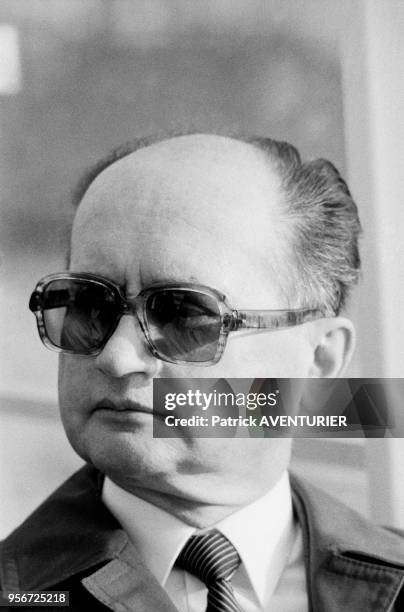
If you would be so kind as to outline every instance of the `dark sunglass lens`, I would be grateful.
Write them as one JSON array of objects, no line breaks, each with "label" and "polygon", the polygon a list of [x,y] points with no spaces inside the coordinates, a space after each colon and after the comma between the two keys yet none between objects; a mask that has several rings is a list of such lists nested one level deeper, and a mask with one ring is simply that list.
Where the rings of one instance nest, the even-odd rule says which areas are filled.
[{"label": "dark sunglass lens", "polygon": [[221,318],[219,304],[215,298],[207,294],[193,290],[166,289],[157,291],[147,298],[146,310],[148,330],[152,341],[160,355],[175,360],[193,362],[204,362],[213,360],[216,355],[221,327]]},{"label": "dark sunglass lens", "polygon": [[115,326],[118,314],[117,299],[113,291],[105,286],[85,280],[75,279],[64,279],[50,282],[44,290],[43,299],[43,312],[46,335],[54,346],[67,350],[83,354],[89,354],[100,348]]}]

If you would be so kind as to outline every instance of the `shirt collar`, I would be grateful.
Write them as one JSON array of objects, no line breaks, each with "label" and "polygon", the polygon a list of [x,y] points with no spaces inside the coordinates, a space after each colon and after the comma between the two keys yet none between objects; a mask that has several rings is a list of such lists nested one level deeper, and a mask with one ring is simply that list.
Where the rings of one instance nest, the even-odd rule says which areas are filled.
[{"label": "shirt collar", "polygon": [[257,597],[260,602],[268,600],[268,591],[272,592],[287,562],[296,538],[296,527],[294,523],[291,492],[288,474],[286,470],[276,485],[263,496],[220,521],[215,527],[227,537],[235,547],[243,563],[246,572]]},{"label": "shirt collar", "polygon": [[111,512],[120,523],[146,564],[160,583],[164,585],[177,557],[190,536],[195,532],[195,528],[186,524],[172,515],[152,504],[128,492],[117,485],[107,477],[105,477],[102,493],[102,500]]},{"label": "shirt collar", "polygon": [[[240,556],[252,586],[259,600],[262,601],[268,589],[268,576],[273,576],[275,584],[270,585],[274,588],[292,547],[295,536],[289,475],[285,472],[275,486],[263,496],[232,514],[208,529],[216,528],[232,542]],[[146,564],[160,583],[164,585],[179,553],[191,535],[201,532],[154,505],[139,498],[122,489],[106,477],[103,486],[102,499],[111,512],[121,524]]]}]

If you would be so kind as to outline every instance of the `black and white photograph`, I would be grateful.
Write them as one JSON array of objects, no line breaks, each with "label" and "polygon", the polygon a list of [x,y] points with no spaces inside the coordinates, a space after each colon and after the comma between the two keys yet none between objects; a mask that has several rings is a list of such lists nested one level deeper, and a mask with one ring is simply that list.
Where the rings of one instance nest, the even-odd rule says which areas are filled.
[{"label": "black and white photograph", "polygon": [[404,3],[397,0],[0,0],[0,569],[0,609],[66,608],[76,612],[404,612],[404,315],[404,217],[402,175],[404,152]]}]

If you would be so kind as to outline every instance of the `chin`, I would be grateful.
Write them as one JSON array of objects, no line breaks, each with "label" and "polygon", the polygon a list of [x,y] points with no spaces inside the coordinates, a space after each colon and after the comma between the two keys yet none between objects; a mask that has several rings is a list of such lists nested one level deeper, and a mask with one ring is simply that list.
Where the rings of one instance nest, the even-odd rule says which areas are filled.
[{"label": "chin", "polygon": [[151,439],[142,435],[135,436],[131,434],[126,436],[122,435],[119,440],[103,440],[87,445],[87,449],[80,456],[86,456],[92,465],[108,476],[119,485],[128,490],[136,488],[149,488],[151,484],[153,489],[170,479],[176,471],[177,458],[164,440]]}]

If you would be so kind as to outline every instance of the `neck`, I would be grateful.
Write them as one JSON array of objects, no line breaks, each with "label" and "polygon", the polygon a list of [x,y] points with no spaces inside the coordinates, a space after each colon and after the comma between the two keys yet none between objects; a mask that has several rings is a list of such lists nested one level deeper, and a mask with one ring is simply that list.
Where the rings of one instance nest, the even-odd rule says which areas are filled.
[{"label": "neck", "polygon": [[218,491],[219,495],[212,496],[209,500],[196,499],[169,492],[163,492],[136,486],[128,487],[123,483],[111,481],[122,490],[152,504],[193,528],[202,529],[212,526],[244,507],[252,503],[263,496],[278,483],[282,475],[280,473],[275,481],[266,481],[261,488],[248,489],[248,487],[240,493],[240,486],[235,493],[229,490],[224,493],[223,488]]},{"label": "neck", "polygon": [[180,520],[186,524],[198,529],[203,529],[215,524],[250,502],[249,500],[244,504],[222,504],[202,503],[191,500],[184,499],[171,495],[160,495],[153,491],[142,489],[136,489],[131,491],[136,496],[156,506]]}]

